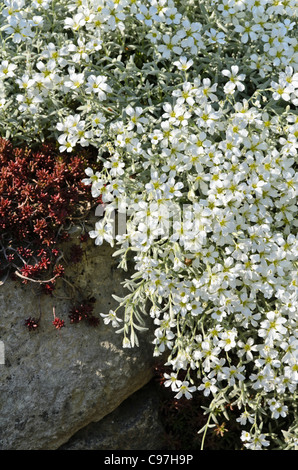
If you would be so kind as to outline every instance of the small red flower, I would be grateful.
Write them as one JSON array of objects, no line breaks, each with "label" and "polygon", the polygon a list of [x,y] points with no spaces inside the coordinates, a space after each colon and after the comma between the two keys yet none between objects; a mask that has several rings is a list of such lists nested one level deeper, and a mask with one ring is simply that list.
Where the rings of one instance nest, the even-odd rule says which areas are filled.
[{"label": "small red flower", "polygon": [[89,299],[89,301],[83,302],[80,304],[72,307],[69,313],[69,314],[70,323],[78,323],[83,320],[88,321],[86,322],[90,325],[95,327],[99,325],[99,319],[94,316],[93,313],[94,305],[93,307],[94,301],[96,299]]},{"label": "small red flower", "polygon": [[53,274],[57,277],[62,277],[64,274],[65,269],[63,265],[62,264],[58,264],[60,265],[55,266],[53,270]]},{"label": "small red flower", "polygon": [[38,320],[37,320],[34,318],[30,317],[25,320],[25,325],[28,329],[30,331],[35,330],[37,329],[39,325]]},{"label": "small red flower", "polygon": [[61,318],[56,317],[53,321],[54,322],[52,322],[55,327],[55,328],[60,330],[61,328],[65,326],[65,324],[64,320],[59,319]]},{"label": "small red flower", "polygon": [[54,283],[52,280],[52,282],[44,284],[42,284],[42,288],[44,293],[48,295],[51,295],[53,291],[55,286],[54,287]]}]

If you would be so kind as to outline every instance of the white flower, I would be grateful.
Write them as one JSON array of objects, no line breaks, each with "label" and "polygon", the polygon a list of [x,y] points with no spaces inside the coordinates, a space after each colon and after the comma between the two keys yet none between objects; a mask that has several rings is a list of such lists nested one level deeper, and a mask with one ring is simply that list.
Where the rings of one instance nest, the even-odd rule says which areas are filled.
[{"label": "white flower", "polygon": [[176,182],[174,178],[172,177],[171,176],[165,184],[164,183],[164,188],[163,188],[165,195],[166,198],[171,198],[183,196],[180,190],[184,187],[184,184],[181,182]]},{"label": "white flower", "polygon": [[182,17],[182,14],[178,12],[177,8],[173,6],[174,7],[169,7],[165,9],[165,20],[166,24],[170,25],[170,24],[174,23],[175,25],[179,24]]},{"label": "white flower", "polygon": [[211,44],[225,44],[226,40],[225,39],[225,33],[218,31],[213,28],[210,28],[210,30],[207,30],[204,34],[208,37],[210,45]]},{"label": "white flower", "polygon": [[282,317],[278,312],[274,311],[270,311],[265,314],[267,318],[260,323],[260,328],[258,331],[258,336],[265,338],[266,344],[272,345],[276,339],[277,340],[282,339],[283,335],[285,335],[288,331],[285,325],[287,322],[286,318]]},{"label": "white flower", "polygon": [[258,432],[254,434],[251,433],[247,431],[242,431],[241,435],[241,439],[244,443],[244,445],[247,449],[252,450],[263,450],[263,447],[268,447],[270,444],[265,435]]},{"label": "white flower", "polygon": [[189,69],[193,64],[193,60],[191,59],[188,60],[185,56],[181,56],[178,61],[174,61],[173,63],[179,70],[183,70],[185,71]]},{"label": "white flower", "polygon": [[98,97],[98,98],[101,102],[107,98],[107,93],[111,93],[112,91],[111,87],[106,83],[107,79],[107,77],[99,75],[97,76],[92,74],[87,78],[86,87],[86,93],[89,94],[96,93]]},{"label": "white flower", "polygon": [[174,333],[170,330],[165,330],[162,328],[157,328],[154,333],[156,337],[153,341],[153,345],[154,343],[156,345],[155,350],[156,351],[155,355],[157,355],[157,350],[159,354],[164,352],[166,348],[171,349],[173,345],[173,341],[175,337]]},{"label": "white flower", "polygon": [[230,79],[229,80],[225,85],[224,88],[225,93],[228,94],[233,94],[236,87],[239,91],[243,91],[245,88],[244,84],[242,82],[245,78],[245,74],[238,74],[239,70],[239,66],[235,65],[231,67],[231,71],[226,69],[222,70],[222,74]]},{"label": "white flower", "polygon": [[111,223],[107,223],[104,221],[97,221],[95,225],[95,229],[90,231],[89,234],[90,237],[95,239],[95,244],[98,245],[102,245],[104,241],[106,241],[110,244],[112,245],[114,244],[113,231],[113,226]]},{"label": "white flower", "polygon": [[11,16],[10,21],[9,19],[9,24],[5,25],[4,28],[3,28],[6,34],[11,34],[12,36],[12,41],[17,44],[19,44],[24,41],[29,40],[33,37],[35,33],[31,30],[30,23],[23,17],[19,16],[15,15],[17,16]]},{"label": "white flower", "polygon": [[50,2],[51,4],[51,0],[32,0],[32,4],[35,8],[39,9],[43,9],[47,10],[49,7]]},{"label": "white flower", "polygon": [[158,46],[157,48],[160,53],[161,53],[163,58],[168,59],[171,57],[172,53],[173,52],[179,55],[182,53],[182,48],[178,45],[180,40],[180,38],[176,35],[172,36],[172,37],[168,34],[164,34],[162,38],[164,44]]},{"label": "white flower", "polygon": [[174,372],[173,372],[169,374],[168,373],[164,373],[164,378],[166,379],[164,383],[164,386],[167,387],[171,387],[172,390],[177,392],[182,384],[182,381],[177,378],[177,374]]},{"label": "white flower", "polygon": [[148,34],[146,36],[153,44],[157,44],[161,37],[161,33],[157,30],[158,29],[152,28]]},{"label": "white flower", "polygon": [[238,23],[235,27],[235,31],[241,34],[241,41],[244,45],[245,44],[250,40],[255,42],[258,38],[258,32],[262,32],[262,27],[258,24],[253,24],[249,21],[245,21],[244,24],[245,25],[239,24]]},{"label": "white flower", "polygon": [[15,82],[19,85],[20,89],[22,89],[26,90],[33,86],[35,84],[35,80],[31,78],[30,77],[28,74],[23,74],[21,77],[21,78],[16,79]]},{"label": "white flower", "polygon": [[118,156],[114,155],[108,160],[109,161],[104,162],[104,167],[110,169],[109,171],[111,176],[113,177],[120,176],[124,174],[124,169],[125,163],[120,160]]},{"label": "white flower", "polygon": [[[240,418],[236,418],[236,421],[240,423],[242,425],[246,425],[247,422],[252,423],[250,424],[254,423],[254,415],[250,413],[246,410],[244,412],[243,411],[239,417]],[[247,437],[247,436],[243,434],[242,437],[246,439]]]},{"label": "white flower", "polygon": [[36,16],[33,16],[31,22],[30,20],[30,25],[33,26],[37,26],[42,27],[43,25],[44,20],[42,16],[38,15],[34,15]]},{"label": "white flower", "polygon": [[126,337],[123,338],[122,347],[125,348],[131,348],[131,344],[130,340]]},{"label": "white flower", "polygon": [[151,5],[148,9],[145,5],[141,4],[139,6],[139,11],[140,12],[135,15],[138,20],[143,22],[148,26],[152,26],[154,23],[154,21],[158,21],[159,19],[157,15],[157,11],[156,7],[152,6]]},{"label": "white flower", "polygon": [[143,114],[143,110],[142,108],[138,106],[134,108],[132,106],[128,105],[125,109],[126,114],[129,118],[129,123],[128,121],[127,129],[130,130],[134,129],[136,127],[137,132],[139,133],[143,133],[144,131],[144,125],[148,123],[148,118],[141,116]]},{"label": "white flower", "polygon": [[106,119],[102,112],[98,112],[95,114],[91,115],[91,121],[93,125],[100,129],[104,129],[104,125],[106,121]]},{"label": "white flower", "polygon": [[237,344],[239,347],[240,348],[237,353],[238,356],[241,357],[245,356],[246,360],[249,361],[253,361],[253,351],[254,353],[257,349],[257,347],[258,346],[254,345],[254,339],[250,337],[251,338],[248,338],[246,342],[240,341]]},{"label": "white flower", "polygon": [[84,73],[76,73],[71,71],[68,78],[64,82],[64,86],[67,91],[69,89],[76,90],[83,84],[85,80]]},{"label": "white flower", "polygon": [[285,81],[279,82],[272,81],[271,83],[272,91],[273,91],[272,96],[274,100],[278,100],[282,98],[282,99],[286,101],[290,101],[290,96],[293,90],[293,88],[286,82]]},{"label": "white flower", "polygon": [[218,389],[215,384],[216,384],[216,379],[214,378],[203,377],[202,383],[198,388],[199,391],[203,391],[204,396],[209,396],[211,392],[214,395],[217,391]]},{"label": "white flower", "polygon": [[263,434],[257,434],[252,436],[251,435],[251,440],[249,442],[245,443],[245,447],[249,449],[250,450],[263,450],[263,447],[267,447],[271,444],[270,443],[267,439],[266,441],[266,436]]},{"label": "white flower", "polygon": [[89,185],[97,182],[100,180],[100,176],[101,176],[100,172],[96,172],[94,175],[94,171],[92,168],[88,167],[85,170],[85,174],[86,174],[88,178],[84,178],[82,181],[85,185]]},{"label": "white flower", "polygon": [[58,137],[58,143],[60,144],[59,149],[60,152],[64,152],[65,150],[68,152],[72,152],[77,143],[78,139],[78,137],[76,136],[67,135],[63,134]]},{"label": "white flower", "polygon": [[15,64],[7,62],[9,61],[7,60],[2,60],[1,64],[0,65],[0,78],[7,78],[15,76],[15,72],[14,72],[17,67]]},{"label": "white flower", "polygon": [[192,398],[192,394],[196,389],[196,387],[194,386],[190,386],[188,381],[183,381],[179,387],[178,389],[178,393],[175,396],[175,398],[179,399],[180,398],[184,395],[187,399],[191,399]]},{"label": "white flower", "polygon": [[219,336],[220,340],[218,344],[218,345],[226,351],[228,351],[235,347],[236,345],[237,330],[234,328],[230,329],[232,330],[227,330],[220,333]]},{"label": "white flower", "polygon": [[84,16],[82,13],[78,13],[74,15],[73,18],[67,17],[64,21],[64,28],[67,29],[71,29],[74,31],[78,31],[81,27],[85,25],[85,21]]},{"label": "white flower", "polygon": [[277,400],[274,398],[273,398],[268,401],[270,411],[272,412],[272,416],[274,419],[278,419],[281,415],[281,417],[286,417],[288,413],[288,406],[283,404],[281,401]]},{"label": "white flower", "polygon": [[119,327],[120,323],[124,321],[123,320],[117,316],[116,312],[114,310],[110,309],[108,313],[109,314],[100,313],[101,316],[104,320],[104,322],[107,326],[110,322],[114,328],[115,328]]}]

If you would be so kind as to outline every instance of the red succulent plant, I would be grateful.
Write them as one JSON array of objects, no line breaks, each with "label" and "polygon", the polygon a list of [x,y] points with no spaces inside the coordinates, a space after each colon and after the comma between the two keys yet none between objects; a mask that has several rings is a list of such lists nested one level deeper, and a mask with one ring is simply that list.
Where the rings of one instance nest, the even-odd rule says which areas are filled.
[{"label": "red succulent plant", "polygon": [[[0,138],[0,268],[1,274],[8,270],[13,273],[25,283],[31,280],[45,280],[45,292],[52,293],[56,278],[63,276],[64,268],[59,261],[61,257],[60,244],[68,238],[66,227],[70,226],[74,217],[78,217],[94,203],[90,193],[90,188],[81,182],[84,177],[87,164],[95,164],[96,158],[93,150],[85,150],[75,153],[71,156],[59,153],[53,144],[45,143],[35,150],[27,147],[16,147],[8,140]],[[76,260],[82,256],[81,250],[77,247],[76,254]]]}]

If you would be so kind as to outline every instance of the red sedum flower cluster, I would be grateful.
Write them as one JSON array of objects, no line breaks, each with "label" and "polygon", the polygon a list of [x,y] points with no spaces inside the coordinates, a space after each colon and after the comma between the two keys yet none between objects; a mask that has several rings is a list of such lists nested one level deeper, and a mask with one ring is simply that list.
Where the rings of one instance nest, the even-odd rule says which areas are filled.
[{"label": "red sedum flower cluster", "polygon": [[99,318],[94,315],[93,313],[95,298],[94,300],[93,298],[86,301],[81,302],[81,303],[74,306],[70,309],[69,314],[70,323],[78,323],[82,321],[86,321],[89,325],[96,327],[99,323]]},{"label": "red sedum flower cluster", "polygon": [[72,154],[72,156],[60,154],[51,143],[43,144],[36,150],[25,147],[14,147],[10,141],[0,138],[0,277],[6,274],[17,275],[25,284],[30,280],[43,280],[44,292],[52,293],[56,278],[63,276],[64,268],[59,262],[61,256],[59,243],[67,239],[68,235],[66,228],[70,226],[73,218],[81,215],[82,211],[87,211],[91,204],[90,188],[81,182],[85,175],[84,170],[92,158],[93,165],[95,157],[91,150]]}]

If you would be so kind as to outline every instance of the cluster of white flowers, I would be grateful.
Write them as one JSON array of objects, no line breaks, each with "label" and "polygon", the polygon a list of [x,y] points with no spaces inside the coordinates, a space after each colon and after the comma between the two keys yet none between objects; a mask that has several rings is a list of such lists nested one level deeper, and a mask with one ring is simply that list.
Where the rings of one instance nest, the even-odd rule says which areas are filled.
[{"label": "cluster of white flowers", "polygon": [[[297,217],[298,175],[297,169],[298,127],[298,83],[297,0],[207,0],[203,2],[164,0],[38,0],[5,0],[0,2],[1,61],[0,66],[0,112],[2,136],[31,140],[55,137],[61,152],[71,152],[77,145],[98,147],[102,172],[87,168],[85,181],[96,199],[100,195],[105,206],[104,216],[90,233],[98,246],[105,242],[119,245],[120,266],[125,268],[128,255],[134,257],[136,273],[127,283],[130,293],[119,301],[119,309],[124,306],[124,315],[112,310],[102,316],[124,335],[124,348],[138,344],[136,330],[143,330],[144,305],[151,300],[150,318],[155,326],[154,356],[168,352],[167,364],[173,371],[164,378],[177,397],[191,398],[195,390],[212,398],[210,411],[231,402],[240,409],[239,423],[249,428],[240,436],[248,450],[269,446],[268,438],[261,431],[264,414],[273,420],[291,416],[292,403],[297,395],[298,371],[298,221]],[[125,232],[114,235],[114,211],[125,214]],[[287,449],[297,446],[297,435],[294,431],[286,441]]]}]

